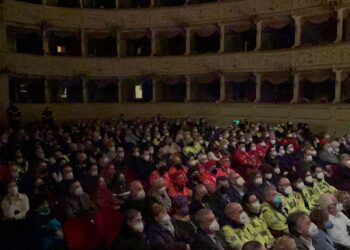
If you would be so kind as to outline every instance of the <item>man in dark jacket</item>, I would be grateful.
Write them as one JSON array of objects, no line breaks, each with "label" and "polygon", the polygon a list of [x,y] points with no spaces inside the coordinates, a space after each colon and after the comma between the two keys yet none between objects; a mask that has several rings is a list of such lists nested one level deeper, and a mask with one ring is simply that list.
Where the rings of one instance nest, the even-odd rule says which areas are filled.
[{"label": "man in dark jacket", "polygon": [[112,249],[125,250],[140,250],[138,249],[149,250],[150,248],[146,235],[144,231],[144,225],[142,220],[142,216],[140,212],[134,209],[131,209],[126,212],[126,222],[123,227],[121,234],[117,238],[113,244]]},{"label": "man in dark jacket", "polygon": [[198,222],[199,228],[193,243],[191,245],[191,250],[232,250],[232,248],[228,246],[221,231],[220,232],[220,227],[213,213],[210,209],[200,209],[196,214],[196,221]]}]

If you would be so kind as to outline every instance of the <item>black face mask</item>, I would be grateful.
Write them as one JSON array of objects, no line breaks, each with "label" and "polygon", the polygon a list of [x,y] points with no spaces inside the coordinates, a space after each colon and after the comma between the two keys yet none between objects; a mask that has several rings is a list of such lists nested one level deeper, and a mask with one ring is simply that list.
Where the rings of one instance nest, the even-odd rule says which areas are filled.
[{"label": "black face mask", "polygon": [[194,142],[190,142],[192,143],[187,144],[192,147],[193,145],[194,147]]},{"label": "black face mask", "polygon": [[225,193],[226,195],[227,191],[228,188],[224,186],[222,186],[222,188],[221,186],[219,190],[220,192],[220,193],[224,195]]},{"label": "black face mask", "polygon": [[182,164],[180,163],[176,164],[175,163],[175,167],[177,170],[181,170],[182,168]]},{"label": "black face mask", "polygon": [[216,168],[212,170],[211,169],[211,173],[214,175],[218,174],[217,173],[217,169]]},{"label": "black face mask", "polygon": [[162,177],[167,171],[166,167],[160,167],[159,169],[159,173]]},{"label": "black face mask", "polygon": [[202,197],[202,201],[206,203],[207,202],[209,202],[210,198],[211,197],[207,194],[206,194]]},{"label": "black face mask", "polygon": [[47,188],[46,190],[46,185],[45,184],[41,184],[37,186],[37,188],[38,192],[42,193],[46,192]]}]

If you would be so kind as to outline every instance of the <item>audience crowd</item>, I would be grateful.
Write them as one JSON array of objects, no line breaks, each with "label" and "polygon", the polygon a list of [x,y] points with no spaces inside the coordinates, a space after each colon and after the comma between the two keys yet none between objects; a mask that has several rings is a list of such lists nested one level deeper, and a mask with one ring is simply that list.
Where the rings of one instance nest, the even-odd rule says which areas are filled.
[{"label": "audience crowd", "polygon": [[147,120],[136,118],[128,120],[121,114],[117,119],[55,123],[52,114],[47,108],[43,113],[42,123],[20,124],[20,119],[10,120],[11,128],[0,131],[0,188],[1,200],[0,249],[61,249],[180,250],[220,250],[229,249],[262,250],[268,249],[317,250],[350,249],[349,220],[350,206],[350,134],[334,139],[328,134],[314,134],[305,123],[294,124],[290,122],[273,124],[242,121],[225,128],[209,125],[204,118],[196,119],[192,118],[168,119],[160,115]]}]

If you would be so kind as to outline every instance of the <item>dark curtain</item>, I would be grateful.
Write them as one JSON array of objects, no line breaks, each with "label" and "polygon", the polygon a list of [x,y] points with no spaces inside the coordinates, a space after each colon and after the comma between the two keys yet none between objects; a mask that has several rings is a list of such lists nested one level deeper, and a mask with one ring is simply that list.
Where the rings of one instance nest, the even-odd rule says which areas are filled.
[{"label": "dark curtain", "polygon": [[270,27],[265,28],[262,33],[262,49],[279,49],[290,48],[293,46],[295,37],[295,28],[294,23],[290,23],[289,25],[283,28],[279,29],[274,29]]},{"label": "dark curtain", "polygon": [[88,82],[89,102],[117,102],[118,100],[118,82],[116,81],[112,81],[104,80],[106,81],[98,80],[91,80]]},{"label": "dark curtain", "polygon": [[319,24],[312,24],[308,22],[307,22],[303,25],[302,40],[302,44],[305,45],[315,45],[325,43],[330,43],[336,40],[337,34],[337,20],[333,18],[332,18],[327,22]]},{"label": "dark curtain", "polygon": [[124,8],[146,8],[150,7],[150,0],[121,0],[119,3],[119,8],[123,9]]},{"label": "dark curtain", "polygon": [[156,5],[157,7],[174,6],[181,6],[185,4],[186,2],[186,0],[158,0],[156,1]]},{"label": "dark curtain", "polygon": [[288,103],[292,100],[293,96],[293,82],[288,81],[280,84],[273,84],[267,81],[263,81],[262,83],[261,96],[261,102],[266,103]]},{"label": "dark curtain", "polygon": [[301,88],[301,97],[306,98],[311,102],[316,103],[322,102],[322,98],[328,100],[328,102],[332,102],[334,100],[335,92],[335,83],[334,79],[330,79],[325,81],[321,83],[313,83],[305,79],[305,80],[302,81]]},{"label": "dark curtain", "polygon": [[161,98],[163,102],[184,102],[184,101],[186,98],[186,82],[184,81],[180,82],[180,83],[172,85],[166,84],[162,84],[162,89],[161,94],[162,92]]},{"label": "dark curtain", "polygon": [[[50,51],[52,55],[60,55],[65,56],[63,55],[74,56],[81,56],[81,42],[79,37],[73,35],[65,37],[58,37],[53,34],[51,35],[50,36],[50,42],[49,40]],[[65,54],[62,54],[57,52],[57,47],[59,46],[63,46],[66,50]]]},{"label": "dark curtain", "polygon": [[113,57],[117,56],[117,54],[116,39],[112,37],[108,37],[103,39],[97,39],[89,36],[88,41],[88,54],[89,56],[106,57]]},{"label": "dark curtain", "polygon": [[159,55],[163,56],[172,55],[182,55],[185,53],[186,49],[186,44],[185,37],[181,36],[176,36],[178,37],[170,38],[164,38],[166,37],[161,38],[161,52]]},{"label": "dark curtain", "polygon": [[81,7],[80,6],[80,4],[79,0],[58,0],[58,6],[61,7],[77,8]]},{"label": "dark curtain", "polygon": [[[151,42],[149,37],[145,36],[139,39],[128,39],[127,42],[127,55],[130,56],[149,56],[151,52]],[[141,53],[138,55],[137,53],[139,47],[141,49]]]},{"label": "dark curtain", "polygon": [[43,46],[42,39],[41,35],[35,32],[21,36],[18,36],[16,39],[16,44],[17,52],[20,53],[39,54],[43,54]]},{"label": "dark curtain", "polygon": [[225,39],[229,42],[225,42],[225,52],[241,52],[246,50],[248,51],[252,51],[255,49],[256,45],[256,30],[254,29],[250,29],[250,30],[243,32],[238,33],[236,32],[231,32],[227,33]]},{"label": "dark curtain", "polygon": [[226,98],[233,101],[238,102],[252,102],[254,101],[256,97],[255,88],[256,88],[254,80],[250,79],[248,81],[242,82],[234,82],[232,81],[228,82],[229,86],[228,90],[228,96],[230,96],[230,98]]},{"label": "dark curtain", "polygon": [[20,103],[43,103],[45,102],[44,83],[44,79],[42,78],[25,78],[13,77],[15,78],[10,78],[9,82],[9,86],[10,98],[11,102]]},{"label": "dark curtain", "polygon": [[201,37],[195,34],[193,36],[193,43],[194,43],[192,47],[194,48],[193,51],[199,54],[210,53],[216,53],[219,51],[220,47],[220,34],[221,33],[217,32],[212,35],[208,37]]}]

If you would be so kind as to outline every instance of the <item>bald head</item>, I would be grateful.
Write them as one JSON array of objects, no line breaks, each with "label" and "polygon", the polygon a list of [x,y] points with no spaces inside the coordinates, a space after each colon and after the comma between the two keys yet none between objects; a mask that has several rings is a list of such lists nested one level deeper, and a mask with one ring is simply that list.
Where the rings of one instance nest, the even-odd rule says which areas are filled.
[{"label": "bald head", "polygon": [[244,212],[242,207],[239,203],[233,202],[232,203],[228,203],[225,207],[225,211],[224,209],[225,216],[235,222],[239,222],[240,220],[240,215],[243,211]]},{"label": "bald head", "polygon": [[143,186],[140,181],[135,180],[130,183],[130,190],[132,198],[137,199],[139,193],[143,191]]}]

